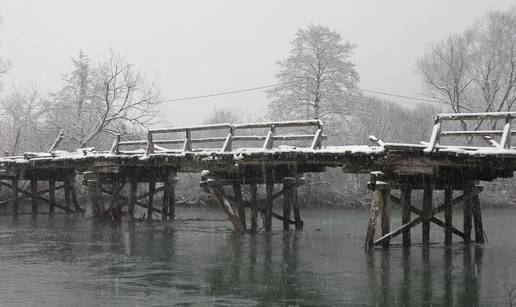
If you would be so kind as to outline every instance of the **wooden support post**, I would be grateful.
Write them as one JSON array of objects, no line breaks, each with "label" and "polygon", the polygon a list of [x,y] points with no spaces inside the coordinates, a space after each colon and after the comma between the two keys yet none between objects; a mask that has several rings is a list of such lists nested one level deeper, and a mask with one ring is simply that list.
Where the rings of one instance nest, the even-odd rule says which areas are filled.
[{"label": "wooden support post", "polygon": [[32,178],[30,181],[31,195],[31,212],[33,215],[38,214],[38,197],[37,199],[38,191],[37,192],[38,185],[38,181],[36,178]]},{"label": "wooden support post", "polygon": [[134,221],[134,215],[135,205],[137,201],[137,193],[138,183],[136,179],[132,179],[130,182],[129,192],[128,203],[128,211],[129,217],[131,221]]},{"label": "wooden support post", "polygon": [[422,242],[423,246],[428,246],[430,243],[430,223],[432,216],[432,205],[433,189],[431,185],[426,185],[423,190],[423,194],[422,215]]},{"label": "wooden support post", "polygon": [[303,221],[301,220],[299,203],[298,200],[298,194],[299,178],[295,177],[296,180],[294,185],[292,188],[292,200],[291,198],[294,214],[295,226],[296,230],[301,230],[303,227]]},{"label": "wooden support post", "polygon": [[[391,216],[390,211],[390,207],[389,203],[390,199],[390,190],[386,187],[384,187],[380,186],[381,197],[382,198],[380,210],[381,216],[381,223],[382,233],[381,231],[382,237],[390,232],[390,218]],[[390,244],[390,239],[386,239],[381,245],[385,248],[389,248]]]},{"label": "wooden support post", "polygon": [[263,223],[264,225],[265,231],[270,232],[272,229],[272,210],[273,204],[274,180],[273,173],[272,169],[267,169],[266,174],[266,198],[264,219]]},{"label": "wooden support post", "polygon": [[257,231],[257,204],[258,206],[257,199],[257,184],[253,182],[250,186],[250,199],[251,219],[251,232],[254,233]]},{"label": "wooden support post", "polygon": [[175,217],[175,199],[176,199],[175,195],[175,191],[177,180],[174,173],[174,177],[170,178],[170,187],[168,193],[169,193],[168,202],[168,211],[169,219],[173,220]]},{"label": "wooden support post", "polygon": [[480,243],[485,243],[484,233],[483,228],[482,217],[480,203],[478,194],[477,194],[471,199],[472,205],[472,213],[474,222],[475,238],[475,242]]},{"label": "wooden support post", "polygon": [[235,202],[237,206],[237,210],[239,217],[241,225],[240,227],[241,231],[247,231],[245,210],[243,201],[242,192],[240,184],[236,183],[233,186],[234,195],[235,199]]},{"label": "wooden support post", "polygon": [[[463,224],[464,242],[468,244],[471,240],[472,218],[472,203],[471,199],[465,199],[463,203]],[[464,186],[464,194],[471,194],[472,190],[472,185],[468,183]]]},{"label": "wooden support post", "polygon": [[223,187],[214,183],[208,183],[207,187],[209,191],[212,196],[216,201],[223,209],[228,219],[232,224],[235,231],[240,232],[241,230],[241,223],[239,218],[237,214],[224,196],[224,192]]},{"label": "wooden support post", "polygon": [[92,205],[92,215],[95,217],[100,217],[103,212],[100,210],[99,201],[99,191],[98,182],[95,180],[88,180],[87,183],[90,197]]},{"label": "wooden support post", "polygon": [[55,184],[55,180],[54,178],[50,178],[48,182],[49,184],[49,214],[53,214],[55,211],[55,190],[56,192]]},{"label": "wooden support post", "polygon": [[71,199],[74,206],[75,211],[78,212],[83,212],[84,210],[80,205],[78,201],[77,194],[74,182],[74,180],[71,180],[70,183],[70,189]]},{"label": "wooden support post", "polygon": [[114,178],[112,179],[111,198],[111,202],[110,209],[111,215],[113,219],[118,220],[120,219],[121,207],[120,209],[119,194],[120,190],[119,189],[119,180],[118,178]]},{"label": "wooden support post", "polygon": [[445,225],[445,244],[448,245],[452,243],[452,233],[453,235],[452,228],[453,227],[452,218],[453,207],[452,206],[453,192],[452,188],[447,186],[444,190],[444,201],[445,207],[444,211]]},{"label": "wooden support post", "polygon": [[293,188],[295,183],[295,179],[290,177],[287,177],[283,179],[283,229],[284,231],[288,231],[290,227],[290,223],[291,209],[293,194]]},{"label": "wooden support post", "polygon": [[169,191],[170,189],[170,181],[165,179],[163,183],[164,187],[163,193],[162,196],[161,217],[162,221],[166,221],[168,217],[168,199],[170,195]]},{"label": "wooden support post", "polygon": [[375,189],[372,196],[372,201],[369,214],[368,225],[366,234],[365,245],[365,251],[371,251],[374,244],[374,238],[376,230],[376,220],[378,215],[380,211],[383,206],[384,195],[382,190],[387,190],[387,183],[377,181],[375,184]]},{"label": "wooden support post", "polygon": [[[410,223],[411,217],[411,212],[410,208],[411,202],[411,189],[407,187],[404,187],[400,190],[401,194],[402,219],[402,225],[406,225],[406,224]],[[411,245],[411,239],[410,228],[407,228],[403,230],[403,234],[402,238],[403,246],[407,247]]]},{"label": "wooden support post", "polygon": [[19,202],[18,197],[18,188],[19,190],[18,183],[18,177],[13,177],[12,180],[13,197],[12,204],[12,209],[13,215],[15,218],[18,214],[18,206]]},{"label": "wooden support post", "polygon": [[71,194],[70,185],[71,183],[67,180],[65,180],[64,183],[64,190],[65,198],[66,212],[72,211],[71,210]]},{"label": "wooden support post", "polygon": [[156,182],[152,180],[151,180],[148,185],[149,191],[147,207],[147,219],[148,221],[152,221],[153,202],[155,191],[156,186]]}]

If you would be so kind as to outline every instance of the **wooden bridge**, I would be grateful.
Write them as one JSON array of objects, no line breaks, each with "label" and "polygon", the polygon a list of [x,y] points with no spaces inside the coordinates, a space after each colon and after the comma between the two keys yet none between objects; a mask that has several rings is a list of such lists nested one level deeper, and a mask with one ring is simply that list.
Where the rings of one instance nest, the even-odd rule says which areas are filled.
[{"label": "wooden bridge", "polygon": [[[74,183],[79,177],[88,188],[93,217],[117,220],[126,217],[133,220],[136,206],[144,208],[146,219],[160,218],[164,220],[174,219],[176,174],[192,172],[202,173],[201,185],[222,208],[236,232],[258,232],[258,213],[263,213],[263,230],[271,231],[273,218],[280,220],[287,231],[292,224],[297,230],[303,227],[296,189],[304,182],[303,173],[322,173],[328,168],[339,168],[348,173],[370,173],[369,187],[373,194],[365,244],[367,251],[377,244],[388,248],[393,237],[403,235],[403,245],[411,245],[411,228],[422,223],[422,245],[430,244],[430,224],[437,225],[445,230],[445,243],[451,243],[453,234],[465,242],[470,242],[473,225],[476,242],[485,242],[478,194],[483,190],[476,182],[512,177],[516,166],[516,149],[511,146],[511,138],[516,132],[510,128],[516,112],[496,113],[442,114],[437,116],[430,141],[419,144],[387,143],[371,135],[372,146],[326,146],[322,122],[318,120],[192,126],[149,130],[145,140],[122,141],[120,136],[116,137],[110,151],[96,151],[92,149],[80,149],[75,152],[57,151],[56,147],[63,136],[59,136],[48,153],[26,153],[22,156],[0,157],[0,185],[12,191],[9,198],[0,202],[4,206],[10,206],[13,215],[18,215],[20,199],[31,199],[31,214],[54,213],[57,209],[66,212],[80,212],[84,210],[78,202]],[[402,207],[402,227],[390,230],[390,214],[391,202]],[[452,207],[463,202],[463,226],[458,228],[453,225]],[[413,190],[423,190],[422,206],[416,206],[410,201]],[[493,130],[480,130],[478,124],[471,130],[464,130],[470,121],[489,123]],[[445,138],[466,137],[467,145],[445,145]],[[444,190],[444,200],[438,206],[432,203],[434,190]],[[282,197],[282,213],[274,211],[275,200]],[[381,234],[375,238],[377,216],[380,216]],[[245,185],[249,185],[249,196],[246,202],[241,188]],[[56,201],[56,192],[63,188],[64,201]],[[265,189],[264,199],[258,199],[260,185]],[[448,123],[461,130],[444,130]],[[145,191],[138,194],[138,188],[145,185]],[[436,216],[444,211],[444,221]],[[399,196],[392,194],[393,190],[399,190]],[[480,144],[474,138],[484,141]]]}]

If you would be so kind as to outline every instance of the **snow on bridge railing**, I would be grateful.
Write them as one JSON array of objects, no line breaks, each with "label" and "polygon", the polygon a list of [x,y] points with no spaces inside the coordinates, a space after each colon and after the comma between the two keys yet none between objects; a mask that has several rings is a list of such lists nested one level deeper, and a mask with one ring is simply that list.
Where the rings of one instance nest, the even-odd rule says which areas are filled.
[{"label": "snow on bridge railing", "polygon": [[[512,130],[512,120],[516,118],[516,112],[487,112],[483,113],[461,113],[439,114],[436,117],[430,140],[424,150],[426,152],[432,152],[440,147],[439,142],[441,138],[446,137],[462,136],[469,137],[481,137],[491,146],[501,150],[507,149],[511,149],[511,135],[516,134],[516,130]],[[477,120],[478,122],[473,129],[469,129],[453,131],[443,131],[443,122],[448,121],[458,121],[463,122]],[[504,124],[502,129],[480,130],[481,124],[487,120],[493,120],[492,126],[496,127],[496,121],[504,120]],[[479,146],[460,146],[463,148],[479,149]],[[498,141],[492,137],[499,137]]]},{"label": "snow on bridge railing", "polygon": [[[298,120],[296,121],[283,121],[259,123],[250,123],[232,124],[228,123],[204,125],[153,129],[149,129],[147,135],[147,140],[121,141],[120,135],[117,135],[110,152],[116,154],[123,153],[119,147],[136,146],[145,146],[145,155],[153,154],[157,151],[163,153],[174,153],[189,152],[193,151],[192,145],[200,143],[221,143],[220,152],[229,152],[232,150],[234,141],[263,141],[262,150],[269,150],[273,148],[275,141],[285,141],[310,140],[310,148],[314,150],[321,148],[322,142],[327,137],[322,133],[323,125],[320,120]],[[276,134],[276,128],[314,128],[313,134]],[[207,131],[216,131],[219,130],[227,130],[228,134],[224,136],[206,137],[202,137],[196,138],[192,137],[192,132]],[[238,135],[236,130],[245,130],[248,129],[268,129],[266,135]],[[172,139],[158,139],[154,136],[171,133],[184,133],[184,138]],[[172,149],[161,147],[165,145],[177,145],[182,144],[182,149]]]}]

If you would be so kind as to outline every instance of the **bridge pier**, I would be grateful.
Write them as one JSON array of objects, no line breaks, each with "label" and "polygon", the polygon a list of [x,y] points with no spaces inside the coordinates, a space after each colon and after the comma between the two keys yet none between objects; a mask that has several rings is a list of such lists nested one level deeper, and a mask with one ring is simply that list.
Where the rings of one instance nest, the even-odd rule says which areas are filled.
[{"label": "bridge pier", "polygon": [[[365,242],[365,250],[370,251],[375,246],[379,245],[388,248],[392,239],[402,234],[402,243],[403,247],[409,247],[411,243],[410,229],[422,223],[422,234],[421,245],[427,248],[430,244],[430,225],[434,224],[443,228],[445,236],[444,244],[451,244],[453,235],[460,237],[466,244],[471,242],[471,233],[474,221],[475,231],[475,242],[483,243],[485,239],[483,230],[482,219],[478,195],[482,190],[482,186],[476,186],[469,180],[461,182],[443,184],[438,181],[433,182],[427,178],[423,180],[411,178],[409,179],[396,177],[390,178],[379,172],[373,172],[369,186],[373,193]],[[389,200],[401,206],[401,226],[393,231],[390,230],[390,221]],[[453,206],[459,203],[463,203],[463,232],[453,226]],[[411,194],[412,190],[423,190],[421,209],[414,207],[411,203]],[[433,206],[433,194],[434,190],[444,190],[444,202],[438,206]],[[381,220],[381,237],[375,240],[376,220],[379,215]],[[453,190],[463,191],[461,195],[453,199]],[[391,194],[391,190],[400,189],[400,197]],[[444,221],[435,216],[444,210]],[[411,219],[411,213],[415,213],[418,217]]]}]

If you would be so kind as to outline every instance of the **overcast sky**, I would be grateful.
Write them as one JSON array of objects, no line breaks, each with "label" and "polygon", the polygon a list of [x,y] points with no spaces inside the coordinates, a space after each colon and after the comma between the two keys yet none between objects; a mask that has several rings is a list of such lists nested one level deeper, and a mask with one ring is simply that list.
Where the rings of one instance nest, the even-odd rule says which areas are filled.
[{"label": "overcast sky", "polygon": [[[157,78],[163,98],[178,98],[273,84],[277,68],[275,61],[286,57],[297,29],[312,23],[325,25],[341,33],[344,38],[357,45],[353,58],[361,78],[360,87],[401,94],[419,96],[421,92],[420,80],[415,71],[416,60],[430,43],[446,38],[449,34],[463,30],[488,11],[494,9],[504,10],[515,4],[515,0],[447,0],[307,1],[294,0],[290,1],[212,1],[138,1],[48,0],[42,1],[0,0],[0,8],[3,24],[0,34],[0,55],[12,62],[12,68],[4,78],[7,92],[11,85],[35,83],[43,92],[59,88],[61,75],[70,69],[70,58],[82,49],[94,60],[105,59],[111,49],[119,52],[151,78]],[[165,110],[167,120],[177,125],[199,123],[216,108],[231,107],[243,114],[265,111],[267,103],[264,92],[259,91],[167,104]]]}]

